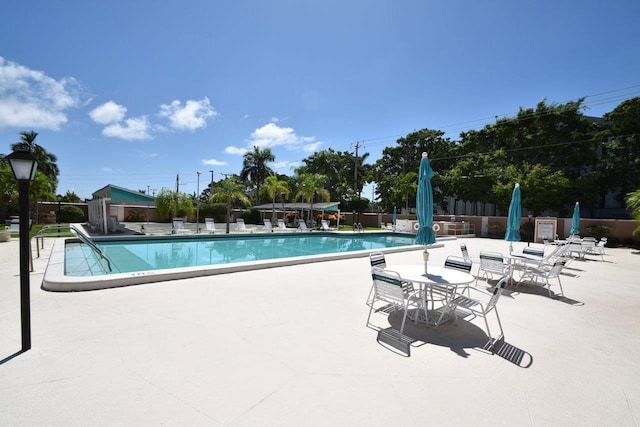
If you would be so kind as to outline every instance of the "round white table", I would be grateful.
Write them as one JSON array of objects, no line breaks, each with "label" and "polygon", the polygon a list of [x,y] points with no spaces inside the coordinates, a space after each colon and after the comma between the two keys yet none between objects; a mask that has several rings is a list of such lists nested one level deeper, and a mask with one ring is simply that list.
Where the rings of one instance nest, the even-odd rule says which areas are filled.
[{"label": "round white table", "polygon": [[[413,320],[422,321],[430,325],[437,326],[448,320],[448,315],[450,311],[450,303],[458,292],[459,287],[465,287],[476,279],[470,274],[462,271],[436,266],[428,265],[426,275],[424,264],[412,264],[408,265],[391,265],[387,266],[387,270],[391,270],[396,272],[400,275],[402,280],[419,285],[419,290],[425,301],[425,304],[431,303],[431,309],[427,309],[428,315],[427,319],[418,318]],[[435,302],[442,302],[441,306],[436,309]]]}]

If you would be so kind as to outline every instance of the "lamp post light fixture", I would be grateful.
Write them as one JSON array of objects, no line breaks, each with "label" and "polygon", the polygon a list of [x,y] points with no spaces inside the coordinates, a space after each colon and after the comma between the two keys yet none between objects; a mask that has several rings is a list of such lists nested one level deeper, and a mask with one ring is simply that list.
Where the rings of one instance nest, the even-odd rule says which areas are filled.
[{"label": "lamp post light fixture", "polygon": [[22,352],[31,349],[30,297],[29,258],[29,189],[31,181],[34,179],[38,164],[36,160],[29,151],[17,150],[5,157],[9,162],[13,173],[18,183],[19,197],[19,248],[21,319]]}]

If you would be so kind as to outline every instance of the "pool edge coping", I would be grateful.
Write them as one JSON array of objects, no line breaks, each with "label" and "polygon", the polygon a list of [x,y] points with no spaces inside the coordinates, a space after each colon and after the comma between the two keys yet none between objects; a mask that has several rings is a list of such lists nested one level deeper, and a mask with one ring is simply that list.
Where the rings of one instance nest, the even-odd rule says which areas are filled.
[{"label": "pool edge coping", "polygon": [[[296,265],[345,259],[358,258],[367,256],[372,252],[395,253],[423,249],[424,245],[411,245],[398,247],[361,250],[357,251],[317,255],[310,255],[277,259],[233,263],[205,266],[183,267],[159,270],[152,270],[104,275],[82,276],[68,276],[64,274],[65,252],[66,239],[57,239],[54,243],[48,264],[43,277],[41,288],[46,291],[61,292],[97,290],[184,279],[230,273]],[[444,243],[437,243],[428,247],[435,248],[442,247]]]}]

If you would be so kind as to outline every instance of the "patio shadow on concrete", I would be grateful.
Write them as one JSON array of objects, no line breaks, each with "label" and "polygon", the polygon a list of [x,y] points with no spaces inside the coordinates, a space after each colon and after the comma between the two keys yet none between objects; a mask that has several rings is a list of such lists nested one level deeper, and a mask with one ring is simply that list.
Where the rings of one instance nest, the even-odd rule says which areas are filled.
[{"label": "patio shadow on concrete", "polygon": [[[410,347],[419,347],[428,344],[446,347],[461,357],[468,358],[471,350],[497,355],[521,367],[528,368],[533,364],[533,357],[527,352],[511,344],[507,343],[503,339],[499,341],[491,348],[487,349],[486,345],[489,339],[484,329],[468,320],[459,317],[457,323],[451,321],[436,328],[414,323],[408,320],[405,325],[403,336],[399,337],[399,330],[402,320],[402,311],[389,314],[388,321],[391,327],[378,331],[378,342],[390,350],[410,358]],[[499,329],[494,318],[488,318],[494,335],[498,333]],[[484,323],[481,319],[476,318],[474,322]]]}]

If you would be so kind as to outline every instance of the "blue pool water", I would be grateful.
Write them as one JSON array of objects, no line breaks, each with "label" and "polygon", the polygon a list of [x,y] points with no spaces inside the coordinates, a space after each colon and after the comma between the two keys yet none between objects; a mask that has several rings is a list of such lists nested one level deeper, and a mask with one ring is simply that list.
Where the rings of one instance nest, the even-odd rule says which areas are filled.
[{"label": "blue pool water", "polygon": [[132,237],[115,240],[96,240],[95,245],[111,260],[111,270],[107,267],[107,263],[95,255],[94,251],[84,243],[76,242],[67,242],[65,249],[65,276],[86,276],[169,269],[184,267],[193,267],[297,257],[389,248],[415,245],[415,236],[406,234],[385,232],[378,233],[343,234],[333,233],[252,234],[216,236],[174,236],[168,237],[156,236]]}]

